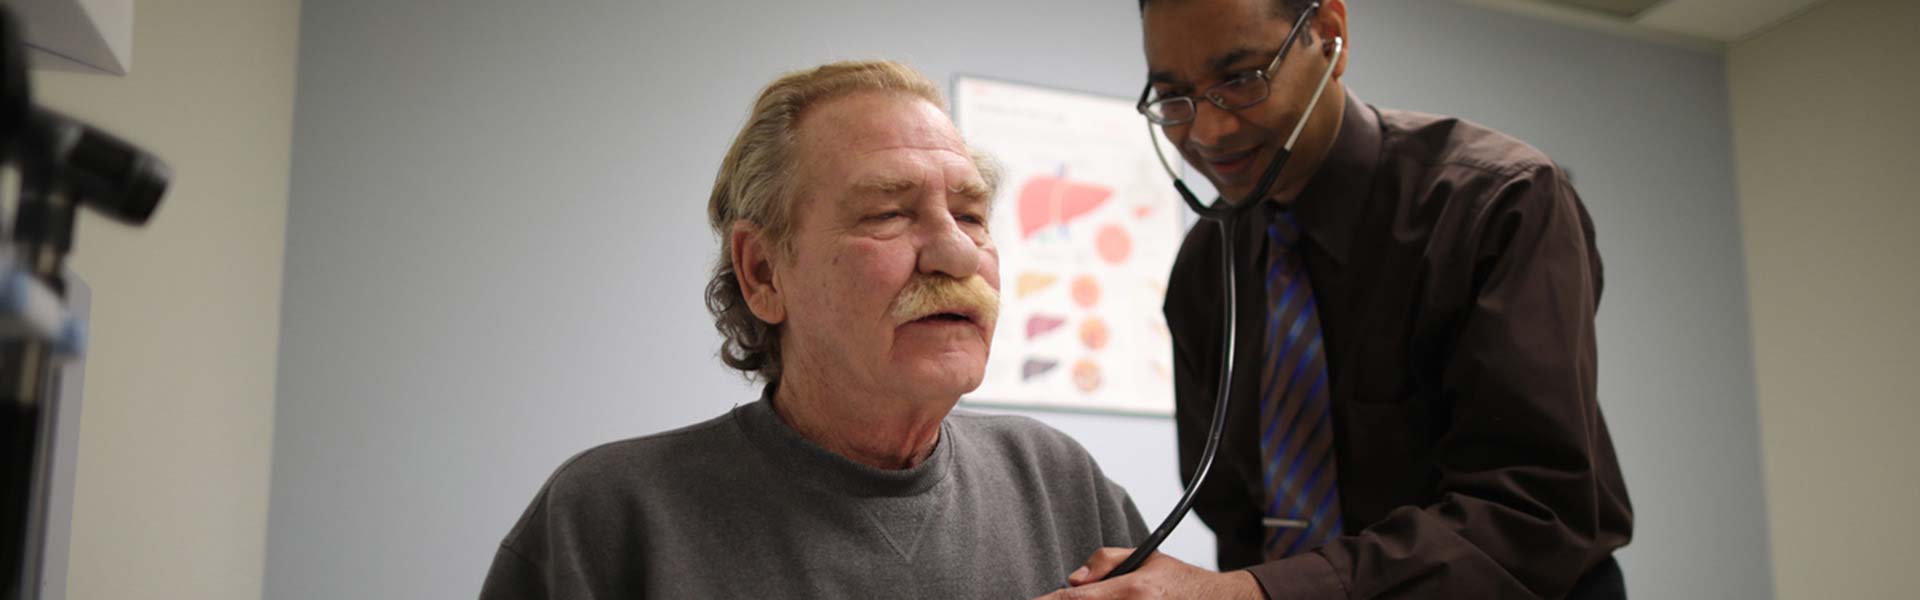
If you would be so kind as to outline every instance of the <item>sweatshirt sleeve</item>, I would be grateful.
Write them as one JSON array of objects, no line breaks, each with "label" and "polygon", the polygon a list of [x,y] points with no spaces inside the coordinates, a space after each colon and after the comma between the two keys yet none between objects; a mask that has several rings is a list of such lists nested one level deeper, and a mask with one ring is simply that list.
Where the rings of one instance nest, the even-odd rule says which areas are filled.
[{"label": "sweatshirt sleeve", "polygon": [[504,538],[497,551],[479,596],[482,600],[526,600],[636,597],[641,589],[640,575],[630,566],[638,550],[627,545],[621,532],[630,531],[635,527],[617,495],[609,492],[601,476],[574,467],[594,451],[589,449],[559,467]]},{"label": "sweatshirt sleeve", "polygon": [[1102,502],[1104,515],[1103,522],[1108,524],[1102,546],[1110,547],[1135,547],[1147,538],[1148,530],[1139,511],[1123,487],[1101,475],[1104,490]]},{"label": "sweatshirt sleeve", "polygon": [[520,555],[509,546],[503,544],[497,550],[478,597],[482,600],[540,600],[552,597],[548,593],[548,585],[539,565]]}]

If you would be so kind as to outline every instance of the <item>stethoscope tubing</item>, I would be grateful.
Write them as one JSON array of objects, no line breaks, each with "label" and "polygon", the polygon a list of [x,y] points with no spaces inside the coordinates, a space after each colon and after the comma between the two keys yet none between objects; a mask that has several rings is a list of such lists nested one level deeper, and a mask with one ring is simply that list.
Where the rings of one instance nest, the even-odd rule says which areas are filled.
[{"label": "stethoscope tubing", "polygon": [[1226,326],[1220,351],[1223,361],[1220,371],[1210,431],[1199,462],[1183,494],[1167,517],[1126,559],[1102,579],[1111,579],[1136,571],[1159,547],[1190,511],[1196,493],[1211,469],[1224,431],[1235,354],[1237,327],[1237,284],[1233,262],[1235,256],[1233,238],[1241,219],[1268,194],[1292,154],[1292,150],[1323,94],[1344,50],[1341,37],[1332,37],[1333,49],[1329,66],[1320,79],[1305,111],[1284,145],[1266,167],[1253,193],[1239,203],[1215,200],[1213,205],[1203,205],[1178,176],[1162,154],[1151,121],[1148,127],[1157,155],[1186,204],[1204,220],[1214,223],[1221,231],[1221,276],[1224,281]]}]

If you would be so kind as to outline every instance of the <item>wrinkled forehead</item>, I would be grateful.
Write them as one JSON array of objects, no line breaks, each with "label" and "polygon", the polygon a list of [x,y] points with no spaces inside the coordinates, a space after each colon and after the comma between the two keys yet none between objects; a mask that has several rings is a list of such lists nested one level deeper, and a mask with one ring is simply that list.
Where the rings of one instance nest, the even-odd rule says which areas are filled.
[{"label": "wrinkled forehead", "polygon": [[897,147],[964,148],[950,118],[938,106],[921,97],[901,92],[860,92],[843,97],[832,99],[814,107],[803,117],[800,128],[803,140],[825,143],[818,145],[850,150]]},{"label": "wrinkled forehead", "polygon": [[938,167],[945,173],[957,168],[975,178],[967,148],[951,121],[941,109],[923,98],[904,93],[864,92],[828,101],[816,107],[802,118],[796,141],[803,156],[802,174],[839,180],[924,166]]}]

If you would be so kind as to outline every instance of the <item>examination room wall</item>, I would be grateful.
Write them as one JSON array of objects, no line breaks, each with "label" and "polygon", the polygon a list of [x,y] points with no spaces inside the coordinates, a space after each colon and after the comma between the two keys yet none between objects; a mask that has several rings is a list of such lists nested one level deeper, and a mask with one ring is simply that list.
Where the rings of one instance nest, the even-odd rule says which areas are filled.
[{"label": "examination room wall", "polygon": [[1920,451],[1920,410],[1912,381],[1920,332],[1920,243],[1913,233],[1920,228],[1920,173],[1913,164],[1920,152],[1920,39],[1913,36],[1913,24],[1920,21],[1920,3],[1904,0],[1830,0],[1776,28],[1734,45],[1728,56],[1739,187],[1753,318],[1753,337],[1776,583],[1781,598],[1911,598],[1911,567],[1920,556],[1912,541],[1920,535],[1920,471],[1913,464]]},{"label": "examination room wall", "polygon": [[[960,72],[1119,96],[1135,95],[1145,73],[1133,1],[820,2],[410,1],[306,2],[302,22],[266,578],[268,598],[469,598],[477,589],[497,543],[547,475],[566,457],[595,444],[694,423],[753,399],[756,392],[714,359],[718,341],[700,299],[715,244],[703,219],[715,167],[759,87],[781,72],[837,58],[890,57],[914,63],[943,84]],[[1621,558],[1637,597],[1762,598],[1772,594],[1723,57],[1430,0],[1354,0],[1350,84],[1362,99],[1386,106],[1458,114],[1527,138],[1570,168],[1594,215],[1608,269],[1599,325],[1601,395],[1638,513],[1638,537]],[[1081,440],[1157,521],[1179,492],[1168,419],[1028,412]],[[1167,547],[1176,556],[1211,565],[1211,536],[1191,520]]]}]

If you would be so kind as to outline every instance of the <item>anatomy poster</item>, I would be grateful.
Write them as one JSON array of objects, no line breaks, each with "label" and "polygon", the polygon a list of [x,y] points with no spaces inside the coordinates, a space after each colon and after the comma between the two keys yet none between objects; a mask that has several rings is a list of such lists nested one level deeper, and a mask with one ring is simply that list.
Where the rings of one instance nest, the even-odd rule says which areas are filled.
[{"label": "anatomy poster", "polygon": [[1152,151],[1147,124],[1128,100],[964,76],[955,81],[955,116],[962,134],[974,146],[992,155],[1002,165],[1002,182],[990,225],[1000,253],[1002,305],[985,381],[967,402],[1170,416],[1173,406],[1171,345],[1161,310],[1166,279],[1185,229],[1185,209]]}]

